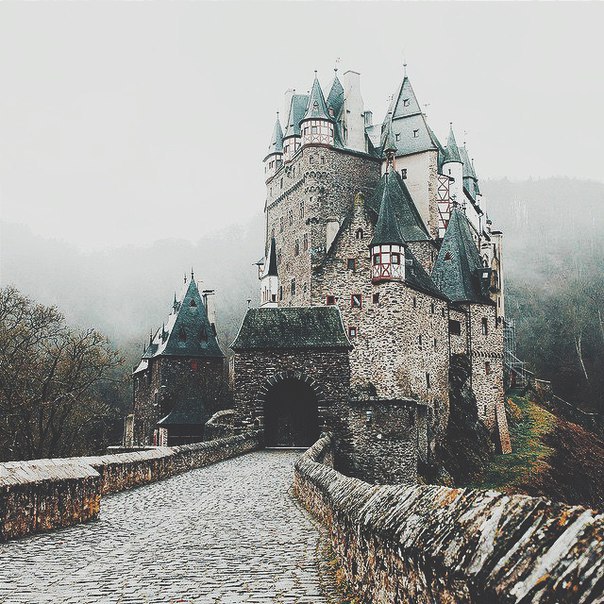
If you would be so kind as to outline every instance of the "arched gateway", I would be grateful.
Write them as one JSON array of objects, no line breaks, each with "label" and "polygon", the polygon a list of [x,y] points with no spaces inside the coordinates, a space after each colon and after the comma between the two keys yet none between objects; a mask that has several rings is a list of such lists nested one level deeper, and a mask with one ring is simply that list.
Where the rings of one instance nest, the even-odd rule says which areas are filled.
[{"label": "arched gateway", "polygon": [[317,439],[320,433],[318,408],[320,396],[313,384],[308,378],[301,378],[284,373],[269,381],[265,393],[262,397],[265,442],[266,446],[283,446],[306,447],[312,445]]},{"label": "arched gateway", "polygon": [[233,387],[237,411],[244,424],[258,426],[264,429],[265,445],[270,446],[310,446],[324,429],[337,433],[348,400],[350,377],[349,357],[350,343],[345,334],[339,310],[334,306],[249,309],[236,340],[231,346],[235,353],[232,362]]}]

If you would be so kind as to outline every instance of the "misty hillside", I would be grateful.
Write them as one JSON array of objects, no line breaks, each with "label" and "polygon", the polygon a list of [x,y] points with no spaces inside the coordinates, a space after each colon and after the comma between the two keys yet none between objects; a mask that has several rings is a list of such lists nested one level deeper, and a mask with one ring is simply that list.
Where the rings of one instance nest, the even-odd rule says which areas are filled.
[{"label": "misty hillside", "polygon": [[109,336],[116,345],[126,348],[127,354],[135,344],[137,352],[148,338],[149,330],[158,328],[170,312],[174,292],[180,293],[185,275],[194,267],[196,280],[201,281],[200,288],[214,289],[221,342],[228,345],[234,337],[247,305],[246,299],[258,300],[257,269],[253,264],[263,253],[263,222],[260,215],[251,222],[221,231],[194,244],[184,240],[170,239],[151,242],[145,247],[130,246],[101,252],[83,253],[63,242],[38,237],[21,225],[3,224],[0,253],[1,285],[12,284],[35,300],[48,305],[56,305],[66,316],[69,323],[83,327],[93,326]]},{"label": "misty hillside", "polygon": [[[504,263],[506,274],[506,316],[517,320],[519,353],[541,377],[554,380],[557,393],[574,401],[596,406],[604,404],[604,397],[597,394],[595,375],[602,374],[604,335],[601,291],[604,268],[604,249],[600,229],[604,222],[604,183],[565,178],[520,181],[494,180],[481,182],[488,212],[496,228],[505,232]],[[252,222],[220,231],[195,243],[176,239],[159,240],[144,247],[132,246],[85,254],[65,243],[35,236],[23,226],[3,224],[1,247],[1,285],[12,284],[38,302],[57,305],[71,324],[84,327],[93,326],[107,334],[133,363],[151,329],[159,327],[170,310],[173,293],[183,285],[183,273],[193,267],[202,287],[215,289],[219,335],[225,351],[234,338],[246,309],[248,297],[257,305],[258,285],[255,263],[262,254],[264,226],[260,213]]]}]

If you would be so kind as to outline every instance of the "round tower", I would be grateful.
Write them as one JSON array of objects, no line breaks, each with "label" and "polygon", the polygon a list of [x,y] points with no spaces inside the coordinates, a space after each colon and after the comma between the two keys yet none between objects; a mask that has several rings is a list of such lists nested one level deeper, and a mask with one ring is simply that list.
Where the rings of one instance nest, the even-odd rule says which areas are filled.
[{"label": "round tower", "polygon": [[334,119],[330,114],[321,88],[315,70],[315,76],[306,111],[300,123],[300,129],[302,136],[302,145],[334,145]]}]

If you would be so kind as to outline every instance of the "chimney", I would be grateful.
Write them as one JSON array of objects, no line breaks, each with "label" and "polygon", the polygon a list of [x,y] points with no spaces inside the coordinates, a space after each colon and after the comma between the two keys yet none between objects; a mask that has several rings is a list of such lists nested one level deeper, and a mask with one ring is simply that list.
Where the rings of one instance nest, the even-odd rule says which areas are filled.
[{"label": "chimney", "polygon": [[344,93],[344,103],[345,111],[344,116],[347,134],[345,145],[348,148],[364,152],[366,151],[365,136],[365,110],[360,88],[360,73],[350,70],[344,73],[343,81]]},{"label": "chimney", "polygon": [[205,307],[209,322],[213,329],[214,333],[216,333],[216,323],[215,304],[213,298],[215,291],[213,290],[203,290],[203,302]]}]

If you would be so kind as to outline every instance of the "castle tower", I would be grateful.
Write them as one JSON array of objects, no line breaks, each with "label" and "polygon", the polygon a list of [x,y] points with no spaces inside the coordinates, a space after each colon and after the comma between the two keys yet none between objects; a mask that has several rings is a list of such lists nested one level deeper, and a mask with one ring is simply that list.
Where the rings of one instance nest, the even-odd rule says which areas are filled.
[{"label": "castle tower", "polygon": [[265,260],[260,280],[261,290],[261,294],[260,307],[278,307],[279,282],[277,266],[277,260],[275,239],[273,236],[270,242],[269,251]]},{"label": "castle tower", "polygon": [[217,341],[215,325],[208,316],[207,297],[205,304],[192,273],[188,285],[185,276],[185,287],[182,297],[174,299],[168,320],[152,336],[139,364],[133,372],[134,425],[133,442],[126,445],[173,445],[199,441],[203,438],[204,425],[211,415],[221,408],[226,387],[225,358]]},{"label": "castle tower", "polygon": [[308,95],[295,94],[295,90],[291,95],[289,103],[288,116],[286,127],[283,137],[283,162],[290,162],[301,146],[301,140],[300,121],[304,116],[308,102]]},{"label": "castle tower", "polygon": [[450,178],[450,196],[454,203],[462,205],[465,199],[463,189],[463,169],[464,165],[461,158],[460,152],[455,139],[452,125],[451,123],[442,168],[443,174]]},{"label": "castle tower", "polygon": [[278,112],[267,155],[264,159],[265,179],[267,181],[274,176],[283,163],[283,133],[280,122]]},{"label": "castle tower", "polygon": [[302,145],[321,145],[334,146],[334,119],[330,114],[321,88],[315,71],[315,76],[308,103],[305,113],[300,124],[300,129],[302,133]]}]

